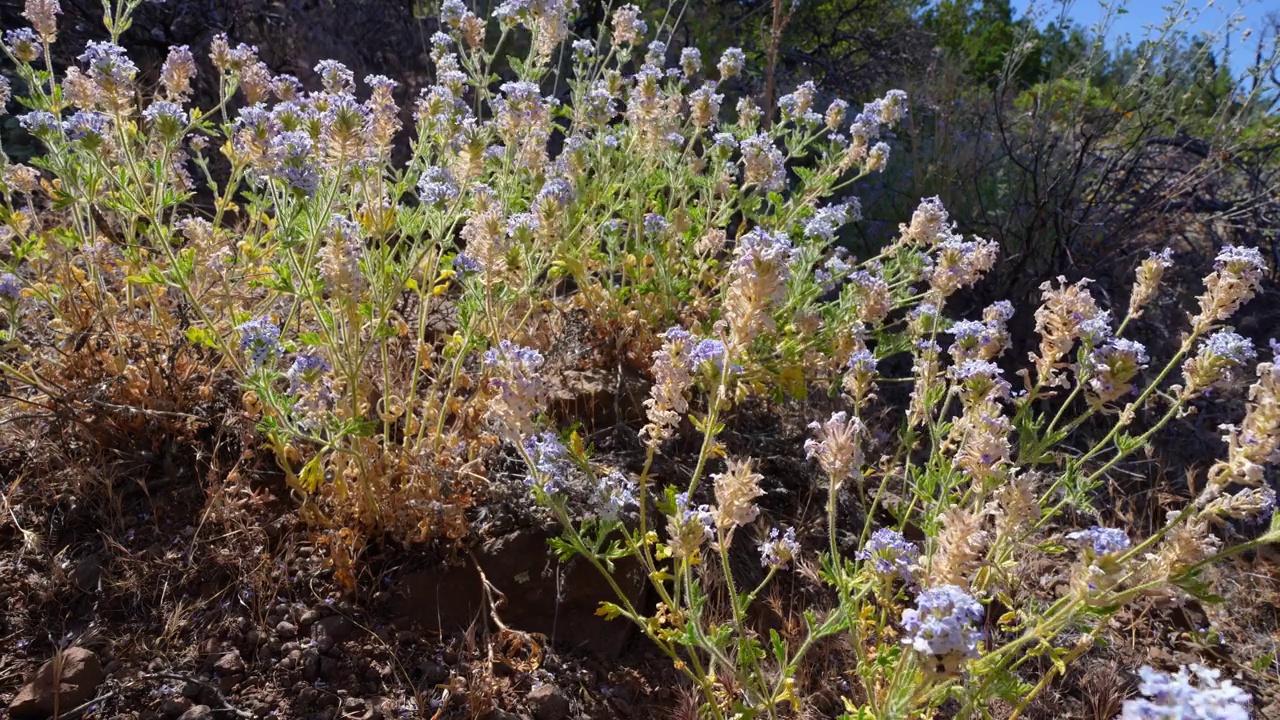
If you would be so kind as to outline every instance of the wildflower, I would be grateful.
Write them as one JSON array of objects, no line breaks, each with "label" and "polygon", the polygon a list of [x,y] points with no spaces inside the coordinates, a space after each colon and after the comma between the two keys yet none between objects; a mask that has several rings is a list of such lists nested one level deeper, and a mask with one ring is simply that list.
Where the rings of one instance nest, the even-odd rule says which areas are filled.
[{"label": "wildflower", "polygon": [[884,98],[879,101],[880,116],[878,121],[888,126],[893,126],[899,123],[906,115],[908,107],[907,102],[908,97],[906,92],[899,89],[887,91]]},{"label": "wildflower", "polygon": [[762,114],[761,110],[750,97],[745,96],[739,99],[736,108],[739,120],[739,124],[745,127],[750,127],[755,125]]},{"label": "wildflower", "polygon": [[1112,340],[1090,352],[1087,359],[1087,391],[1090,401],[1096,404],[1106,404],[1111,403],[1131,393],[1134,389],[1132,381],[1149,360],[1145,348],[1141,343],[1121,338]]},{"label": "wildflower", "polygon": [[962,288],[973,284],[994,265],[998,248],[995,242],[976,238],[970,241],[964,241],[958,236],[951,236],[937,244],[938,256],[929,277],[930,286],[942,297],[947,297]]},{"label": "wildflower", "polygon": [[706,505],[691,507],[688,492],[675,495],[674,512],[667,519],[668,549],[672,556],[679,559],[690,559],[694,557],[703,543],[714,535],[715,516]]},{"label": "wildflower", "polygon": [[7,273],[0,274],[0,297],[10,303],[15,303],[21,299],[22,284],[19,277],[11,273]]},{"label": "wildflower", "polygon": [[33,135],[40,136],[57,132],[61,127],[56,117],[48,111],[32,111],[18,117],[19,125],[26,131]]},{"label": "wildflower", "polygon": [[1227,384],[1235,380],[1240,369],[1257,356],[1252,341],[1228,330],[1223,330],[1215,333],[1202,343],[1195,357],[1190,358],[1185,361],[1182,368],[1186,385],[1185,392],[1191,393],[1207,389],[1216,385]]},{"label": "wildflower", "polygon": [[650,423],[639,433],[649,439],[650,445],[656,445],[670,436],[680,422],[680,417],[689,411],[689,403],[684,395],[694,381],[690,373],[691,363],[689,356],[692,338],[685,328],[673,327],[663,334],[663,345],[653,355],[653,387],[649,389],[649,399],[644,402]]},{"label": "wildflower", "polygon": [[307,196],[313,195],[318,187],[320,175],[313,158],[313,142],[310,135],[303,131],[285,131],[271,138],[272,153],[277,159],[273,175],[291,187],[298,189]]},{"label": "wildflower", "polygon": [[889,284],[879,275],[867,270],[857,270],[849,276],[847,286],[852,297],[857,321],[868,327],[875,327],[881,324],[892,309],[892,298]]},{"label": "wildflower", "polygon": [[[978,401],[967,400],[965,411],[952,427],[952,435],[960,437],[960,444],[956,452],[955,465],[973,480],[979,487],[988,488],[996,482],[1005,479],[1011,459],[1012,451],[1009,436],[1012,431],[1012,423],[1002,412],[993,395]],[[999,389],[1007,388],[1007,384]]]},{"label": "wildflower", "polygon": [[444,0],[441,7],[439,18],[440,22],[456,28],[460,23],[465,15],[469,12],[465,4],[460,0]]},{"label": "wildflower", "polygon": [[806,120],[811,112],[816,93],[816,87],[812,81],[805,81],[793,92],[779,98],[779,105],[784,119],[801,120]]},{"label": "wildflower", "polygon": [[730,330],[730,344],[734,349],[747,348],[760,332],[770,332],[776,327],[769,312],[771,305],[785,297],[786,282],[790,275],[790,264],[796,253],[785,233],[769,233],[757,226],[740,239],[730,271],[730,283],[725,303],[725,310]]},{"label": "wildflower", "polygon": [[636,5],[628,4],[620,7],[615,11],[612,21],[612,41],[615,46],[621,47],[635,44],[640,37],[647,33],[647,24],[639,17],[640,11]]},{"label": "wildflower", "polygon": [[11,98],[11,86],[8,77],[0,76],[0,114],[4,114],[4,109]]},{"label": "wildflower", "polygon": [[817,269],[814,274],[815,282],[823,288],[824,292],[829,292],[835,289],[843,278],[852,268],[844,259],[847,255],[847,250],[838,247],[836,254],[826,260],[821,268]]},{"label": "wildflower", "polygon": [[785,532],[781,532],[775,527],[770,529],[768,539],[759,545],[762,566],[769,568],[783,569],[799,555],[801,549],[793,527],[788,527]]},{"label": "wildflower", "polygon": [[590,61],[595,53],[595,45],[591,40],[583,39],[578,39],[573,42],[571,46],[575,62],[584,64]]},{"label": "wildflower", "polygon": [[941,240],[951,236],[947,221],[949,217],[940,197],[924,198],[913,213],[910,223],[898,226],[901,238],[899,242],[929,247]]},{"label": "wildflower", "polygon": [[723,52],[718,64],[718,68],[722,80],[731,78],[740,74],[745,64],[745,54],[740,48],[734,47],[730,47]]},{"label": "wildflower", "polygon": [[827,128],[834,132],[838,130],[843,124],[848,108],[848,103],[844,100],[836,98],[829,105],[824,114],[824,120]]},{"label": "wildflower", "polygon": [[1220,496],[1206,506],[1205,513],[1238,520],[1251,520],[1263,522],[1269,520],[1275,509],[1277,494],[1271,487],[1256,487],[1244,489],[1232,495]]},{"label": "wildflower", "polygon": [[58,0],[26,0],[23,15],[32,25],[46,42],[51,43],[56,40],[56,16],[62,13]]},{"label": "wildflower", "polygon": [[178,136],[185,128],[188,122],[188,115],[181,107],[172,102],[166,101],[154,101],[143,113],[144,118],[148,121],[155,132],[162,137],[171,138]]},{"label": "wildflower", "polygon": [[451,202],[459,196],[460,190],[452,175],[447,169],[439,167],[430,167],[425,170],[418,183],[419,196],[425,205],[434,206],[441,206]]},{"label": "wildflower", "polygon": [[272,81],[272,91],[278,100],[285,102],[290,102],[297,101],[302,91],[302,83],[293,75],[282,74],[275,77]]},{"label": "wildflower", "polygon": [[638,505],[636,494],[638,490],[636,482],[618,470],[613,470],[600,480],[597,494],[595,510],[597,517],[604,522],[613,522],[618,520],[627,509]]},{"label": "wildflower", "polygon": [[493,15],[508,28],[517,24],[523,25],[533,32],[537,43],[535,47],[536,58],[543,62],[550,54],[568,35],[567,18],[573,7],[573,2],[564,0],[505,0],[493,10]]},{"label": "wildflower", "polygon": [[806,237],[827,242],[833,241],[836,233],[841,226],[860,216],[861,210],[859,203],[855,200],[851,202],[827,206],[818,209],[812,217],[805,222],[804,233]]},{"label": "wildflower", "polygon": [[319,62],[313,69],[320,78],[325,91],[337,95],[348,94],[355,91],[355,74],[341,62],[331,59],[326,59]]},{"label": "wildflower", "polygon": [[1071,349],[1082,334],[1081,325],[1100,316],[1101,312],[1087,289],[1090,280],[1086,278],[1072,285],[1065,285],[1065,278],[1058,277],[1061,287],[1055,288],[1049,281],[1041,285],[1043,304],[1035,312],[1036,330],[1041,336],[1039,355],[1031,355],[1037,370],[1037,382],[1049,386],[1060,385],[1065,382],[1056,371],[1063,366],[1062,359]]},{"label": "wildflower", "polygon": [[[725,371],[725,361],[728,356],[728,350],[724,342],[714,338],[703,338],[698,341],[689,352],[689,361],[691,369],[698,370],[708,363],[718,371]],[[737,365],[729,365],[729,372],[738,372],[741,368]]]},{"label": "wildflower", "polygon": [[1256,369],[1257,379],[1249,388],[1247,405],[1244,418],[1240,426],[1225,424],[1219,427],[1225,432],[1222,439],[1229,445],[1226,460],[1217,462],[1209,471],[1210,483],[1220,487],[1232,481],[1255,486],[1263,483],[1266,463],[1280,461],[1280,362],[1259,363]]},{"label": "wildflower", "polygon": [[786,174],[783,155],[773,144],[772,140],[766,134],[759,134],[743,140],[740,144],[745,175],[743,183],[744,187],[756,186],[766,192],[782,191],[786,185]]},{"label": "wildflower", "polygon": [[279,343],[280,329],[266,317],[260,317],[242,324],[236,328],[241,334],[240,350],[248,355],[252,368],[256,370],[265,366],[279,356],[282,349]]},{"label": "wildflower", "polygon": [[491,102],[495,114],[494,125],[507,147],[516,149],[517,159],[532,169],[541,168],[546,162],[546,141],[550,132],[549,127],[551,120],[551,102],[542,96],[537,85],[529,81],[504,83],[500,88],[502,94]]},{"label": "wildflower", "polygon": [[503,339],[497,348],[490,348],[484,355],[484,365],[493,372],[489,384],[495,395],[489,406],[489,416],[497,422],[508,440],[514,442],[531,434],[534,428],[533,417],[541,408],[547,391],[539,373],[544,361],[540,352]]},{"label": "wildflower", "polygon": [[754,521],[759,514],[759,510],[754,501],[765,492],[758,486],[763,476],[754,470],[751,459],[742,460],[728,459],[726,472],[713,475],[717,506],[714,511],[717,528],[723,532]]},{"label": "wildflower", "polygon": [[525,479],[526,485],[537,488],[549,495],[559,493],[568,477],[569,467],[566,448],[552,432],[544,432],[526,437],[522,445],[530,473]]},{"label": "wildflower", "polygon": [[43,47],[37,34],[29,28],[19,28],[4,32],[3,40],[7,50],[18,62],[31,63],[43,55]]},{"label": "wildflower", "polygon": [[870,562],[871,570],[882,577],[897,576],[908,582],[912,580],[912,570],[919,558],[920,550],[915,544],[909,542],[897,531],[887,528],[881,528],[873,533],[866,544],[856,555],[857,559]]},{"label": "wildflower", "polygon": [[290,368],[284,373],[290,384],[289,393],[296,394],[305,387],[313,385],[319,381],[320,377],[331,369],[328,363],[320,356],[305,354],[298,354]]},{"label": "wildflower", "polygon": [[72,115],[64,124],[64,129],[69,139],[85,141],[85,145],[96,146],[105,138],[111,128],[111,117],[103,113],[92,111],[79,111]]},{"label": "wildflower", "polygon": [[875,388],[875,380],[878,376],[878,362],[873,353],[864,347],[860,338],[858,339],[856,349],[851,353],[846,365],[848,371],[843,381],[843,387],[852,394],[855,400],[855,405],[860,405],[863,400],[870,397]]},{"label": "wildflower", "polygon": [[815,421],[808,426],[817,437],[805,440],[804,446],[807,458],[816,459],[832,483],[838,486],[854,472],[860,471],[862,463],[862,449],[858,438],[866,431],[863,423],[856,417],[850,418],[846,412],[835,412],[827,421],[819,423]]},{"label": "wildflower", "polygon": [[964,660],[977,657],[982,633],[978,626],[984,615],[982,606],[961,588],[954,585],[941,585],[924,591],[916,598],[916,608],[903,610],[902,624],[909,637],[903,639],[903,643],[923,655],[930,655],[937,659],[947,673],[956,673]]},{"label": "wildflower", "polygon": [[936,539],[937,548],[928,567],[927,580],[930,584],[950,584],[964,587],[968,585],[968,576],[974,572],[984,556],[986,547],[991,539],[990,533],[983,528],[985,512],[977,513],[953,506],[942,513],[941,526]]},{"label": "wildflower", "polygon": [[724,96],[714,92],[714,85],[708,83],[689,94],[690,117],[695,127],[705,128],[714,124],[718,118]]},{"label": "wildflower", "polygon": [[459,276],[464,278],[470,275],[477,274],[482,271],[482,267],[478,261],[463,253],[459,253],[453,259],[452,264],[455,271]]},{"label": "wildflower", "polygon": [[1136,278],[1127,313],[1132,320],[1142,316],[1145,307],[1156,294],[1165,271],[1173,266],[1172,249],[1167,248],[1159,253],[1152,252],[1140,265],[1136,272]]},{"label": "wildflower", "polygon": [[645,235],[650,238],[659,238],[668,230],[670,223],[664,216],[654,213],[647,213],[643,220],[643,224]]},{"label": "wildflower", "polygon": [[680,57],[680,64],[682,71],[686,78],[690,79],[702,70],[702,58],[700,50],[694,47],[687,47],[682,49]]},{"label": "wildflower", "polygon": [[868,152],[864,168],[866,172],[881,172],[887,165],[890,153],[890,147],[887,143],[879,142],[874,145]]},{"label": "wildflower", "polygon": [[1095,317],[1085,321],[1080,326],[1080,338],[1086,347],[1095,347],[1104,343],[1113,337],[1110,315],[1108,311],[1103,310]]},{"label": "wildflower", "polygon": [[1199,298],[1200,312],[1192,318],[1193,332],[1199,333],[1228,318],[1256,294],[1266,269],[1266,264],[1259,249],[1234,246],[1226,246],[1218,254],[1213,271],[1204,280],[1206,291]]},{"label": "wildflower", "polygon": [[1009,383],[999,376],[1004,372],[998,365],[986,360],[972,359],[950,368],[949,374],[959,387],[966,406],[971,406],[982,400],[992,397],[1007,398],[1011,390]]},{"label": "wildflower", "polygon": [[1121,552],[1129,548],[1131,544],[1129,537],[1123,530],[1098,526],[1094,526],[1086,530],[1073,532],[1067,535],[1068,539],[1085,541],[1095,555],[1101,556],[1110,555]]},{"label": "wildflower", "polygon": [[935,403],[934,390],[940,382],[941,370],[939,359],[940,350],[936,342],[930,339],[916,341],[914,345],[912,376],[916,379],[910,397],[908,412],[908,418],[911,425],[916,426],[927,422],[933,405]]},{"label": "wildflower", "polygon": [[77,58],[87,65],[89,78],[97,87],[103,98],[113,105],[122,108],[133,104],[133,81],[137,73],[137,67],[127,56],[123,48],[110,42],[88,41],[85,52]]},{"label": "wildflower", "polygon": [[666,43],[658,40],[653,40],[649,45],[644,58],[645,64],[655,66],[659,68],[664,67],[667,48]]},{"label": "wildflower", "polygon": [[[1124,701],[1119,720],[1248,720],[1251,697],[1229,680],[1220,680],[1220,671],[1193,664],[1189,670],[1185,666],[1172,676],[1147,666],[1142,667],[1139,672],[1140,679],[1139,692],[1146,697]],[[1193,685],[1191,675],[1199,681]]]}]

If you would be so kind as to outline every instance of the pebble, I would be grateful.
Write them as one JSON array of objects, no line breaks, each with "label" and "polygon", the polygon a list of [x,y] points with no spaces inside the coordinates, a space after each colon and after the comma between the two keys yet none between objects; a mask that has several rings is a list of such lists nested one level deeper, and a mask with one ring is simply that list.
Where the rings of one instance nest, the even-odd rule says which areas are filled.
[{"label": "pebble", "polygon": [[180,716],[179,720],[213,720],[213,712],[209,705],[195,705],[186,711]]},{"label": "pebble", "polygon": [[570,705],[568,698],[552,683],[544,683],[534,687],[527,695],[527,701],[537,720],[563,720],[568,716]]},{"label": "pebble", "polygon": [[297,635],[297,627],[288,621],[282,621],[276,625],[275,631],[278,636],[285,639],[291,639]]}]

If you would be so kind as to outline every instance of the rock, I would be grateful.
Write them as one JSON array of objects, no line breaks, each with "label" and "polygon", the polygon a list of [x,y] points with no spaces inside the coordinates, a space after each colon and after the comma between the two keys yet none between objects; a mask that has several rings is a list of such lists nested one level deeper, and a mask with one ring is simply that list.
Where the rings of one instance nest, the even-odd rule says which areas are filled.
[{"label": "rock", "polygon": [[[31,681],[20,689],[9,707],[10,717],[14,720],[40,720],[53,714],[56,707],[64,712],[93,699],[96,690],[106,678],[98,657],[86,648],[74,647],[63,652],[60,657],[52,659],[40,667]],[[60,678],[55,678],[55,666],[61,667]]]},{"label": "rock", "polygon": [[332,682],[338,679],[339,673],[339,664],[336,659],[328,657],[320,657],[320,663],[319,674],[322,679]]},{"label": "rock", "polygon": [[179,720],[213,720],[213,712],[209,705],[196,705],[189,709],[180,716]]},{"label": "rock", "polygon": [[77,563],[71,571],[70,576],[73,583],[82,593],[94,593],[98,591],[102,573],[101,560],[96,556],[90,556]]},{"label": "rock", "polygon": [[104,666],[104,673],[109,676],[114,674],[119,671],[122,666],[120,662],[116,660],[112,660]]},{"label": "rock", "polygon": [[281,621],[276,626],[275,631],[278,636],[283,639],[291,639],[297,635],[297,627],[293,624],[287,621]]},{"label": "rock", "polygon": [[564,720],[568,715],[570,705],[569,701],[555,684],[545,683],[536,686],[529,692],[526,699],[529,706],[537,720]]},{"label": "rock", "polygon": [[313,629],[313,638],[318,639],[325,637],[333,638],[335,642],[341,642],[348,638],[354,630],[354,624],[343,615],[334,615],[318,620]]},{"label": "rock", "polygon": [[192,700],[178,696],[180,697],[166,699],[161,703],[160,710],[160,714],[167,718],[177,718],[193,707]]},{"label": "rock", "polygon": [[450,672],[448,668],[429,659],[425,659],[419,664],[418,668],[422,676],[423,683],[429,686],[439,685],[448,679]]},{"label": "rock", "polygon": [[308,627],[322,618],[320,612],[314,609],[309,609],[300,616],[299,621],[299,625],[304,628]]},{"label": "rock", "polygon": [[309,648],[303,652],[302,659],[302,671],[304,679],[312,683],[320,677],[320,654],[315,648]]},{"label": "rock", "polygon": [[246,668],[245,664],[238,650],[233,650],[221,656],[214,664],[214,670],[219,674],[225,676],[238,675],[244,672]]},{"label": "rock", "polygon": [[263,634],[256,628],[247,631],[244,638],[246,645],[250,648],[255,648],[263,643]]},{"label": "rock", "polygon": [[194,682],[186,682],[181,689],[181,695],[189,699],[194,700],[199,698],[204,689],[202,685]]},{"label": "rock", "polygon": [[482,720],[524,720],[522,716],[514,714],[498,708],[494,708],[485,715],[483,716]]},{"label": "rock", "polygon": [[[543,531],[523,530],[489,541],[477,550],[476,558],[487,579],[510,600],[501,613],[502,620],[511,627],[548,636],[554,644],[617,658],[631,634],[631,623],[604,620],[596,614],[601,601],[619,602],[608,582],[588,563],[559,564],[548,550],[549,535]],[[396,576],[390,612],[410,618],[418,628],[441,634],[464,631],[477,615],[486,616],[488,611],[479,575],[471,563],[454,566],[440,565]],[[647,583],[639,563],[631,559],[617,560],[614,580],[635,606],[643,606]]]}]

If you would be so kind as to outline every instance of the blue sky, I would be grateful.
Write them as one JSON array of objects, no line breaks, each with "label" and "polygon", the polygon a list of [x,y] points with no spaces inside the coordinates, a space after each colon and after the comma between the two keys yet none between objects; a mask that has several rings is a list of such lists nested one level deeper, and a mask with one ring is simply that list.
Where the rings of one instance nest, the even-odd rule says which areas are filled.
[{"label": "blue sky", "polygon": [[[1207,0],[1113,0],[1105,0],[1112,6],[1123,5],[1127,12],[1114,17],[1107,41],[1113,46],[1128,36],[1129,42],[1137,42],[1147,34],[1147,28],[1161,24],[1167,15],[1167,7],[1174,4],[1184,5],[1196,19],[1189,27],[1196,31],[1218,31],[1226,27],[1229,17],[1236,12],[1245,18],[1235,35],[1237,41],[1232,43],[1231,68],[1237,76],[1252,62],[1251,43],[1240,44],[1237,39],[1243,29],[1253,27],[1255,40],[1264,17],[1273,12],[1280,13],[1280,0],[1217,0],[1206,8]],[[1079,0],[1051,3],[1040,0],[1039,4],[1044,22],[1056,19],[1064,5],[1069,5],[1068,17],[1077,23],[1089,27],[1102,20],[1105,14],[1102,0]]]}]

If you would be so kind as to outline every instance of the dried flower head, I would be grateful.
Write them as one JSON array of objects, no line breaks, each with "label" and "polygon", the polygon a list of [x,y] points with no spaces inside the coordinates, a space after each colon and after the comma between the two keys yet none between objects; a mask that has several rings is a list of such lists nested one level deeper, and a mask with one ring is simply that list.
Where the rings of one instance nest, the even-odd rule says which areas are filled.
[{"label": "dried flower head", "polygon": [[1215,386],[1230,384],[1238,378],[1243,367],[1257,356],[1252,341],[1228,330],[1222,330],[1213,334],[1202,343],[1196,355],[1186,360],[1182,367],[1185,384],[1184,393],[1197,393]]},{"label": "dried flower head", "polygon": [[1160,283],[1165,271],[1173,266],[1172,249],[1167,248],[1159,253],[1152,252],[1139,266],[1136,272],[1136,278],[1128,309],[1128,314],[1131,319],[1137,319],[1143,314],[1145,306],[1155,297],[1159,290]]},{"label": "dried flower head", "polygon": [[790,275],[790,264],[797,253],[784,233],[770,233],[757,226],[741,238],[735,251],[734,260],[730,270],[730,282],[725,301],[725,314],[730,328],[730,344],[736,351],[747,348],[760,333],[774,331],[775,325],[770,311],[773,304],[785,297],[786,282]]},{"label": "dried flower head", "polygon": [[1055,288],[1050,281],[1041,285],[1043,304],[1035,312],[1036,328],[1041,337],[1040,352],[1030,356],[1037,369],[1037,383],[1050,387],[1065,384],[1065,380],[1058,371],[1065,364],[1061,361],[1083,334],[1082,325],[1103,315],[1086,286],[1092,281],[1086,278],[1067,286],[1064,277],[1058,277],[1059,287]]},{"label": "dried flower head", "polygon": [[723,52],[718,63],[718,68],[722,80],[728,79],[739,75],[745,66],[745,54],[740,48],[734,47],[730,47]]},{"label": "dried flower head", "polygon": [[544,359],[539,352],[504,339],[498,347],[487,350],[484,355],[484,363],[491,373],[489,387],[495,392],[488,409],[488,416],[496,422],[504,437],[513,443],[534,433],[534,417],[541,409],[547,394],[547,388],[540,372]]},{"label": "dried flower head", "polygon": [[1086,371],[1087,377],[1086,394],[1090,402],[1099,405],[1110,404],[1132,393],[1134,389],[1132,382],[1139,372],[1147,366],[1148,358],[1145,347],[1141,343],[1121,338],[1111,340],[1104,345],[1095,348],[1088,354]]},{"label": "dried flower head", "polygon": [[753,462],[749,459],[744,460],[728,459],[726,472],[713,475],[717,506],[714,511],[718,529],[725,532],[754,521],[759,514],[759,509],[755,503],[756,499],[765,493],[758,485],[764,477],[753,469]]},{"label": "dried flower head", "polygon": [[865,431],[863,423],[856,417],[851,418],[844,412],[835,412],[827,421],[820,423],[815,421],[808,426],[817,437],[806,440],[805,445],[806,456],[817,460],[831,482],[838,486],[853,473],[861,471],[862,461],[862,452],[860,437]]},{"label": "dried flower head", "polygon": [[1266,263],[1259,249],[1227,245],[1218,254],[1213,271],[1204,279],[1205,293],[1199,297],[1200,312],[1192,318],[1193,333],[1202,333],[1233,315],[1241,306],[1256,294],[1266,269]]},{"label": "dried flower head", "polygon": [[58,0],[26,0],[23,15],[32,25],[44,41],[51,44],[57,39],[56,16],[62,13]]},{"label": "dried flower head", "polygon": [[1219,486],[1232,481],[1255,486],[1263,483],[1266,464],[1280,462],[1280,362],[1259,363],[1256,370],[1258,380],[1250,386],[1244,420],[1239,427],[1227,424],[1219,427],[1226,433],[1222,436],[1228,447],[1226,460],[1216,463],[1209,473],[1210,481]]},{"label": "dried flower head", "polygon": [[668,548],[672,556],[678,559],[693,559],[702,545],[714,535],[715,517],[711,510],[705,505],[695,507],[690,505],[688,493],[681,493],[675,496],[674,512],[667,519]]},{"label": "dried flower head", "polygon": [[648,27],[644,20],[640,19],[640,10],[635,4],[628,4],[620,7],[615,11],[612,20],[612,43],[618,47],[634,45],[640,37],[647,33]]},{"label": "dried flower head", "polygon": [[677,326],[669,329],[663,334],[664,342],[661,348],[653,353],[653,369],[654,383],[650,390],[651,397],[644,402],[649,422],[641,432],[651,446],[656,446],[672,435],[681,418],[688,410],[687,392],[693,381],[689,354],[694,342],[689,332]]}]

